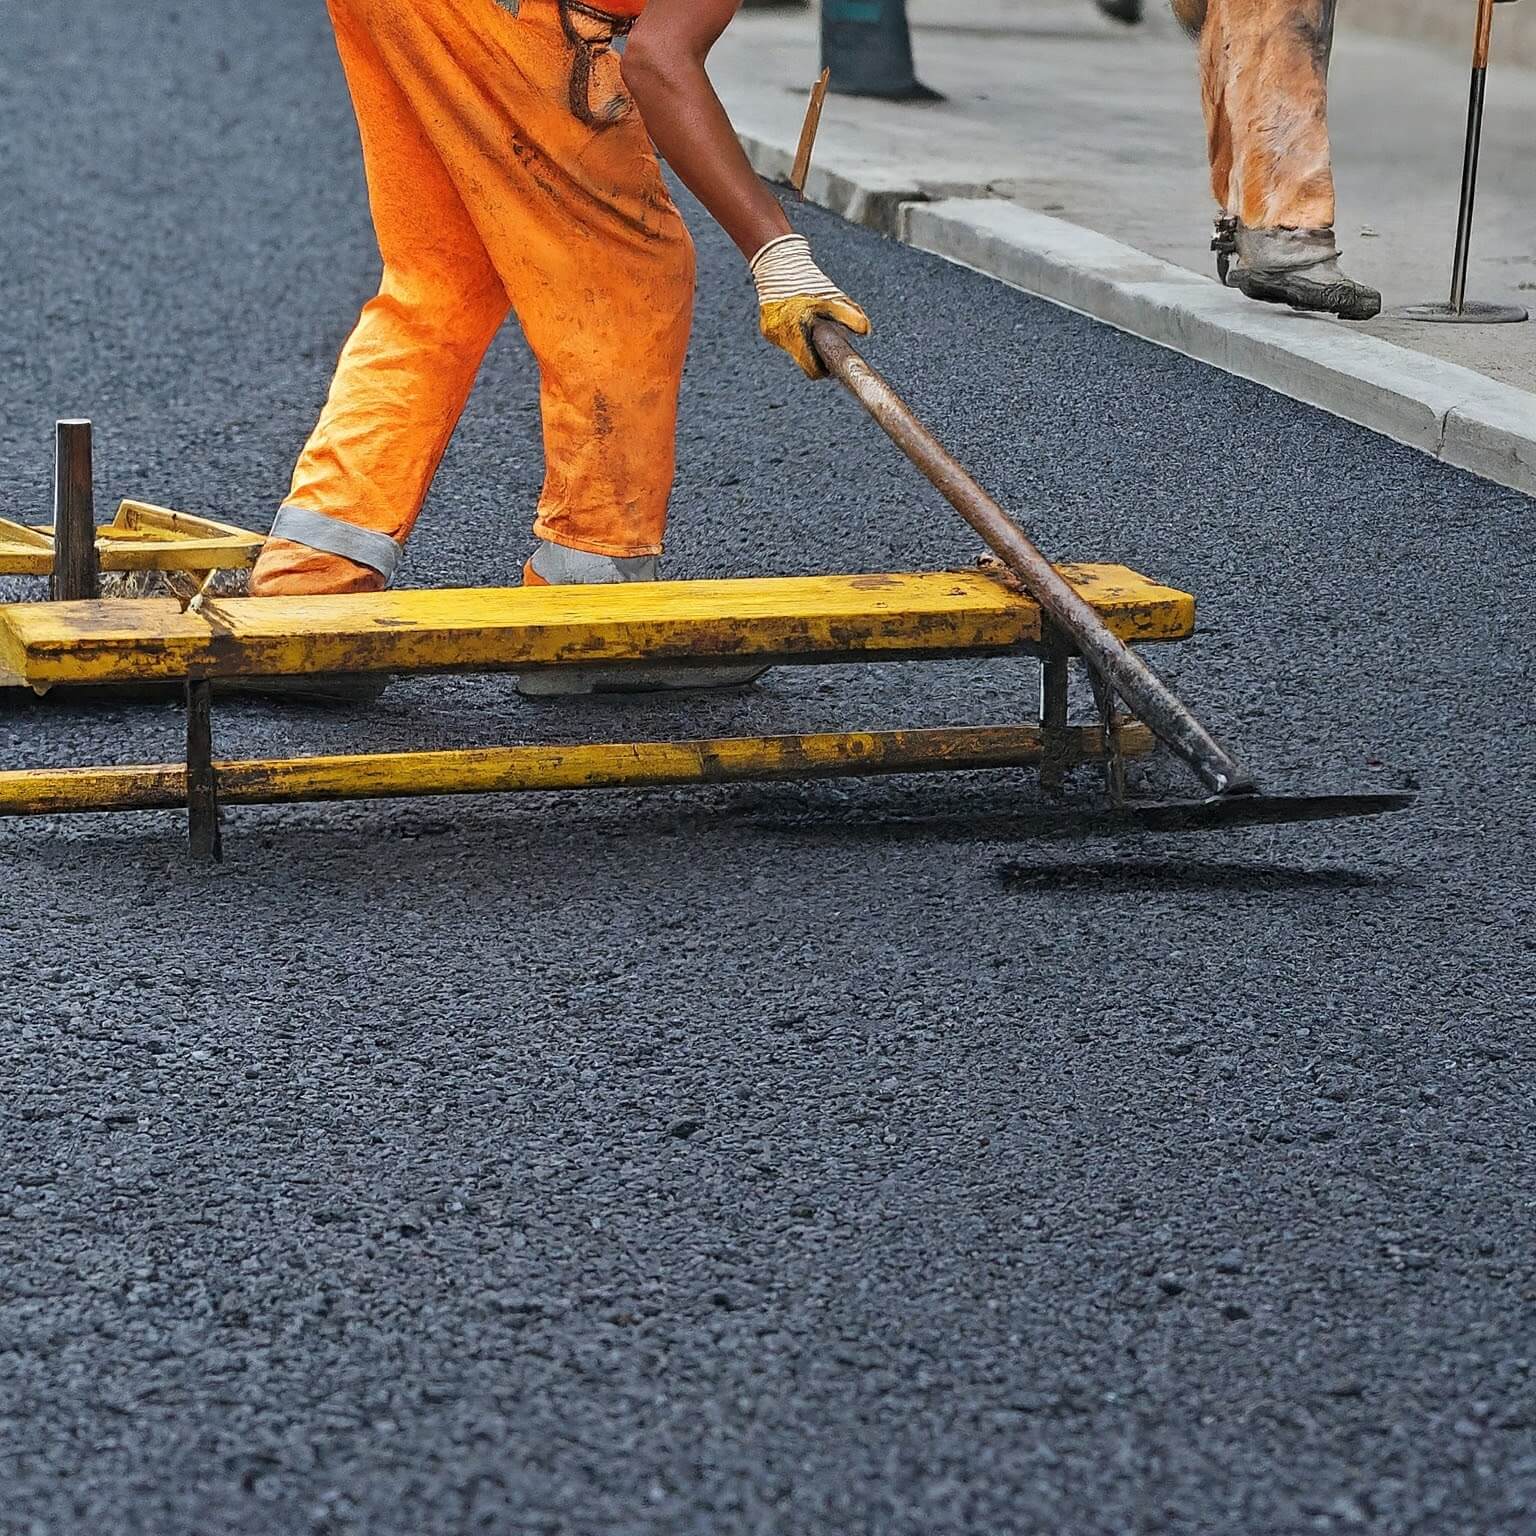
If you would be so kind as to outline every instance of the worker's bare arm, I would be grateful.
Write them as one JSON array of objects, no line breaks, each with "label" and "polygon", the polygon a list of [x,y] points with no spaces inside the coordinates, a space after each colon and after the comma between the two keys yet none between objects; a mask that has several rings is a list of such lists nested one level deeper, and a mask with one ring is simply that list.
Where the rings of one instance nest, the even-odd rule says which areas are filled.
[{"label": "worker's bare arm", "polygon": [[753,171],[706,73],[707,55],[737,11],[741,0],[650,0],[627,42],[623,63],[624,78],[652,138],[665,160],[749,259],[767,243],[790,232],[790,225],[778,202]]},{"label": "worker's bare arm", "polygon": [[834,320],[860,335],[869,332],[868,316],[813,262],[807,240],[795,234],[780,204],[753,171],[706,73],[707,55],[737,11],[741,0],[651,0],[632,31],[624,57],[624,76],[653,140],[668,163],[732,238],[749,262],[759,301],[759,324],[764,336],[785,351],[813,378],[825,372],[811,340],[812,327],[821,319]]}]

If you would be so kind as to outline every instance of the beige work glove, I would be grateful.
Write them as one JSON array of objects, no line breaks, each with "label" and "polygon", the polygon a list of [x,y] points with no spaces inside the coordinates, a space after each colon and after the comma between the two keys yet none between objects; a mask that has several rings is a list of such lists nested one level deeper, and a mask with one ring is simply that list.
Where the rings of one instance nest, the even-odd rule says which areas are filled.
[{"label": "beige work glove", "polygon": [[824,377],[826,372],[810,340],[813,323],[823,319],[835,321],[861,337],[870,333],[870,322],[864,311],[820,271],[811,256],[808,242],[802,235],[792,234],[776,238],[762,247],[748,264],[758,293],[760,330],[764,337],[790,355],[811,379]]}]

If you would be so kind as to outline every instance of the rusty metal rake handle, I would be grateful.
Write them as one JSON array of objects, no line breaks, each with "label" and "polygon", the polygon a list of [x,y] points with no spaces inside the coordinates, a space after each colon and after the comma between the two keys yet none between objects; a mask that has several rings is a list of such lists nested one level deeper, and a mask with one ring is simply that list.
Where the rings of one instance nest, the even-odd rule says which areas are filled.
[{"label": "rusty metal rake handle", "polygon": [[1019,580],[1059,630],[1071,638],[1086,661],[1176,755],[1186,762],[1211,791],[1223,795],[1255,793],[1257,786],[1250,772],[1227,752],[1143,660],[1108,629],[1091,605],[1060,575],[1019,525],[975,482],[882,377],[855,349],[843,327],[821,320],[813,326],[812,341],[823,363]]}]

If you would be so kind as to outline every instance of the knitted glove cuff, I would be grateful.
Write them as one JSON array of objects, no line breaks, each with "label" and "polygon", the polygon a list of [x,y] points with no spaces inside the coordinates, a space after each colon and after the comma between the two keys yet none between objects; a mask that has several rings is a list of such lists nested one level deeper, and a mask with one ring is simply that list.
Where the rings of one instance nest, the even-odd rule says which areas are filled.
[{"label": "knitted glove cuff", "polygon": [[749,269],[757,290],[760,306],[794,297],[843,298],[843,293],[819,268],[811,257],[809,244],[806,238],[797,234],[789,234],[768,242],[751,258]]}]

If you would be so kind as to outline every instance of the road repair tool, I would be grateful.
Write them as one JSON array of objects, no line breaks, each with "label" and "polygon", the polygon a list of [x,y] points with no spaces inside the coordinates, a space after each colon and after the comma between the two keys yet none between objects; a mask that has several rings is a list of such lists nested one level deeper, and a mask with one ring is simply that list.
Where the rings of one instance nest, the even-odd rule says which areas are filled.
[{"label": "road repair tool", "polygon": [[1088,666],[1104,723],[1107,764],[1116,772],[1114,699],[1116,695],[1214,793],[1203,801],[1134,805],[1123,800],[1123,779],[1110,781],[1110,807],[1100,818],[1105,829],[1192,830],[1258,822],[1272,823],[1370,815],[1408,808],[1416,797],[1410,793],[1265,796],[1250,771],[1236,760],[1047,559],[1019,525],[972,478],[857,351],[842,328],[820,321],[813,330],[814,346],[826,367],[975,531],[1042,610],[1049,624]]},{"label": "road repair tool", "polygon": [[1457,229],[1454,251],[1449,303],[1429,302],[1400,307],[1392,312],[1398,317],[1422,322],[1477,324],[1520,323],[1530,318],[1524,306],[1466,300],[1466,284],[1485,100],[1494,4],[1513,0],[1478,0],[1474,37],[1472,68]]},{"label": "road repair tool", "polygon": [[[188,698],[185,761],[158,765],[48,769],[0,773],[0,815],[183,808],[189,812],[193,851],[202,860],[219,856],[219,805],[803,779],[969,769],[1037,767],[1054,784],[1079,763],[1123,762],[1152,750],[1153,735],[1136,721],[1116,720],[1112,732],[1066,720],[1068,644],[1047,634],[1041,610],[1002,569],[497,589],[446,589],[303,598],[210,598],[196,611],[169,597],[0,605],[0,681],[39,690],[181,682]],[[804,664],[1026,655],[1040,658],[1046,680],[1039,723],[681,741],[534,746],[229,762],[213,757],[213,688],[222,678],[515,672],[526,666],[713,666],[743,659]],[[1065,566],[1064,578],[1122,640],[1149,642],[1186,639],[1194,628],[1193,598],[1115,565]]]},{"label": "road repair tool", "polygon": [[[864,775],[1034,767],[1051,788],[1079,763],[1104,767],[1109,807],[1067,817],[1073,831],[1180,830],[1370,814],[1406,807],[1412,795],[1268,797],[1130,648],[1131,643],[1182,641],[1194,632],[1194,598],[1118,565],[1051,566],[1020,528],[965,473],[835,327],[819,325],[813,339],[825,363],[991,547],[1001,563],[970,570],[499,589],[436,589],[320,597],[80,598],[0,605],[0,684],[46,692],[175,684],[186,690],[186,759],[180,763],[0,772],[0,816],[184,808],[195,858],[221,857],[220,806],[463,794],[815,779]],[[233,761],[213,757],[213,686],[221,680],[517,671],[529,667],[718,666],[722,661],[809,664],[1013,656],[1038,657],[1042,684],[1038,722],[705,740],[553,745]],[[128,504],[127,535],[94,542],[104,564],[162,543],[161,556],[195,570],[212,557],[234,561],[243,532],[200,522],[198,539],[178,540],[190,521]],[[1207,800],[1146,806],[1125,800],[1125,763],[1152,750],[1160,738],[1215,792]],[[1101,715],[1093,725],[1068,720],[1069,665],[1075,656],[1087,663]],[[79,525],[90,482],[88,453],[74,465],[57,532]],[[18,535],[38,575],[79,551],[77,543],[59,557]],[[1116,713],[1117,695],[1134,713]]]}]

